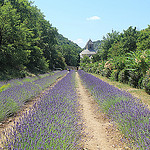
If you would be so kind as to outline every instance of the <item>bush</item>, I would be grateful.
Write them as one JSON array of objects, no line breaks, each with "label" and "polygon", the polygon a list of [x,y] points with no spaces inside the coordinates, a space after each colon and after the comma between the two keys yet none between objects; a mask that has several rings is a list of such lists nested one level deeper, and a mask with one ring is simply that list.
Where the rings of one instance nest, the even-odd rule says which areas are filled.
[{"label": "bush", "polygon": [[143,82],[142,84],[143,80],[143,76],[142,75],[138,82],[138,88],[143,89]]},{"label": "bush", "polygon": [[142,76],[138,73],[140,72],[129,70],[129,84],[133,87],[135,88],[138,87],[138,83],[141,77]]},{"label": "bush", "polygon": [[119,71],[117,70],[112,70],[111,76],[110,79],[114,81],[118,81],[118,79]]},{"label": "bush", "polygon": [[143,83],[142,81],[143,87],[144,87],[146,92],[149,94],[150,94],[150,71],[149,69],[146,73],[145,77],[143,79]]},{"label": "bush", "polygon": [[125,83],[128,83],[129,80],[128,75],[129,77],[128,70],[124,69],[121,71],[120,72],[118,76],[118,81]]},{"label": "bush", "polygon": [[12,67],[13,68],[7,67],[9,68],[6,68],[2,71],[0,71],[0,80],[9,80],[15,78],[25,78],[23,77],[27,76],[27,72],[24,68],[19,70],[19,69],[14,68]]},{"label": "bush", "polygon": [[101,62],[100,64],[99,62],[97,69],[95,73],[98,74],[102,75],[103,76],[104,63],[105,62]]},{"label": "bush", "polygon": [[104,76],[108,78],[111,77],[111,73],[112,73],[110,69],[108,68],[107,68],[103,70],[102,76]]}]

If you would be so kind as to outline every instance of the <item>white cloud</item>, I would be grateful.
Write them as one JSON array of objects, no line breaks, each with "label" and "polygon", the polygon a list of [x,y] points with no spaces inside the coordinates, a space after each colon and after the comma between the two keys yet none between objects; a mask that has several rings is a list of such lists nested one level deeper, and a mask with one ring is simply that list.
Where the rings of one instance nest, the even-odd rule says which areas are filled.
[{"label": "white cloud", "polygon": [[96,16],[91,16],[93,17],[90,17],[86,19],[87,21],[96,20],[100,20],[100,17]]},{"label": "white cloud", "polygon": [[83,39],[79,38],[80,39],[74,40],[74,43],[78,44],[82,49],[85,45],[85,41],[84,43]]}]

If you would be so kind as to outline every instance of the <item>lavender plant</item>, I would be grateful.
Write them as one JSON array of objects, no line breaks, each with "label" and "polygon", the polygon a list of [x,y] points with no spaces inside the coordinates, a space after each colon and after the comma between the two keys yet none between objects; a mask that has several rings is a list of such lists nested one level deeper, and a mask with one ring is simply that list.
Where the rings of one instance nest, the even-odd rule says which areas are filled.
[{"label": "lavender plant", "polygon": [[69,150],[80,149],[79,145],[81,136],[81,125],[79,124],[80,116],[77,110],[78,106],[76,91],[75,86],[75,79],[74,75],[76,74],[72,71],[54,86],[54,88],[50,89],[49,92],[44,95],[39,102],[35,103],[33,107],[30,109],[29,113],[24,114],[20,121],[15,123],[15,125],[12,130],[8,132],[3,133],[6,135],[6,139],[4,143],[5,144],[5,148],[9,149],[18,150],[26,150],[24,149],[33,150],[37,150],[41,149],[46,150],[58,150],[60,149],[65,150]]},{"label": "lavender plant", "polygon": [[19,79],[14,79],[7,81],[1,81],[0,84],[0,92],[1,92],[9,88],[10,87],[17,86],[18,85],[22,85],[27,82],[33,82],[42,78],[44,78],[55,74],[56,73],[58,72],[49,72],[51,73],[41,74],[37,76],[31,77],[27,77]]},{"label": "lavender plant", "polygon": [[129,93],[125,91],[120,90],[111,85],[108,84],[90,74],[87,73],[81,70],[78,70],[79,74],[84,84],[95,98],[97,102],[103,110],[113,121],[117,122],[120,129],[122,131],[126,138],[130,140],[132,144],[131,145],[141,150],[149,150],[150,146],[150,110],[142,103],[138,99],[134,97]]},{"label": "lavender plant", "polygon": [[63,72],[59,72],[51,76],[47,76],[43,78],[41,78],[32,82],[25,82],[21,84],[14,86],[11,87],[4,91],[0,92],[0,121],[1,121],[8,116],[9,116],[16,112],[26,101],[30,100],[30,99],[38,94],[44,89],[49,86],[56,81],[56,79],[62,76],[68,72],[66,71],[61,71]]}]

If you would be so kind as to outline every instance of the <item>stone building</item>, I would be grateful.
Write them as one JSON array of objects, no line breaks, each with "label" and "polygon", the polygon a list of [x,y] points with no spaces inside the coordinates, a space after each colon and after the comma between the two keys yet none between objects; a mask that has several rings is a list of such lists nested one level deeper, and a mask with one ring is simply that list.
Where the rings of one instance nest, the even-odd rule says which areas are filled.
[{"label": "stone building", "polygon": [[93,42],[91,40],[90,38],[86,45],[84,50],[80,53],[80,58],[83,58],[85,56],[89,56],[90,60],[93,54],[94,56],[96,53],[96,52],[93,47]]}]

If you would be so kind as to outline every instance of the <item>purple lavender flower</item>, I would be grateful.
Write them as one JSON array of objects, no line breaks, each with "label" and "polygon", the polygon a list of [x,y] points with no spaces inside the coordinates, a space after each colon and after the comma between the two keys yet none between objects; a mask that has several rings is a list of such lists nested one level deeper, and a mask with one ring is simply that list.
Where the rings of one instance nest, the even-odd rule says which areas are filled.
[{"label": "purple lavender flower", "polygon": [[143,149],[149,149],[150,147],[150,110],[136,98],[131,95],[131,94],[125,91],[120,90],[109,84],[97,78],[92,75],[85,72],[81,70],[78,71],[78,72],[84,84],[94,97],[97,102],[103,110],[111,119],[118,123],[119,126],[122,131],[127,138],[132,142],[134,142],[134,144],[137,148],[138,149],[142,150]]},{"label": "purple lavender flower", "polygon": [[[68,72],[66,71],[62,71],[57,73],[56,73],[53,75],[50,74],[50,75],[30,82],[21,82],[21,79],[18,79],[10,81],[9,84],[11,81],[11,87],[4,91],[0,92],[0,121],[1,121],[6,117],[11,115],[17,111],[26,101],[30,100],[30,99],[38,94],[47,87],[49,86],[56,81],[56,79],[66,74]],[[18,83],[19,81],[19,85]]]},{"label": "purple lavender flower", "polygon": [[76,91],[75,86],[75,72],[71,70],[69,74],[68,74],[43,96],[40,101],[39,101],[30,109],[29,113],[24,114],[24,117],[20,118],[19,122],[15,124],[13,131],[7,132],[5,148],[11,147],[14,149],[41,149],[64,149],[68,150],[81,148],[79,146],[81,134],[81,125],[77,124],[80,119],[80,115],[76,108],[79,106],[77,99]]}]

